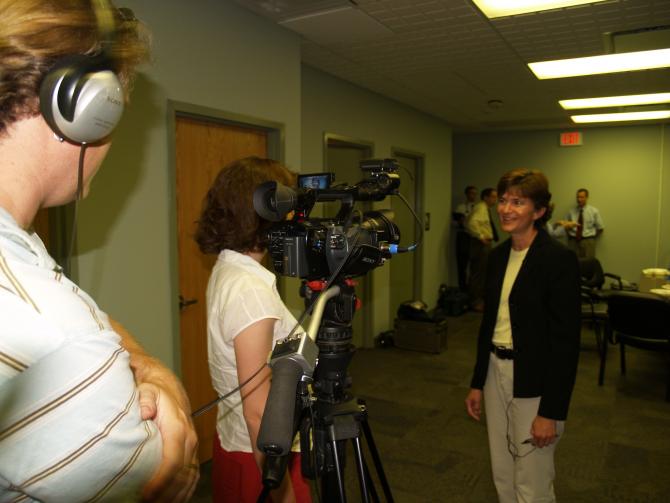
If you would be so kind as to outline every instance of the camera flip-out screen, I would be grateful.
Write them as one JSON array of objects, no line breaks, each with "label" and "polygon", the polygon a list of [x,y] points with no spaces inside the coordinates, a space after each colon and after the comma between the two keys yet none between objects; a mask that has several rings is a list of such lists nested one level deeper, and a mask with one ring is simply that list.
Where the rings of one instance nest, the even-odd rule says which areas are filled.
[{"label": "camera flip-out screen", "polygon": [[330,172],[324,173],[317,173],[298,175],[298,185],[300,188],[321,189],[325,189],[329,188],[331,184],[334,179],[334,173]]}]

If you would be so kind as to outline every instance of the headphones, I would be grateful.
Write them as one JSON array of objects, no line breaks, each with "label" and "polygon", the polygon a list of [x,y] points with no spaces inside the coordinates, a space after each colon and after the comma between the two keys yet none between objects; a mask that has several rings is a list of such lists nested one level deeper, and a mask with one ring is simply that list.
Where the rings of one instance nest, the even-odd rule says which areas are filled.
[{"label": "headphones", "polygon": [[58,137],[80,145],[97,142],[109,136],[120,120],[124,106],[124,95],[122,86],[118,77],[112,68],[109,51],[116,32],[113,12],[108,0],[92,0],[92,4],[98,24],[98,29],[102,39],[102,51],[95,56],[77,55],[67,56],[58,61],[45,75],[40,88],[40,110],[46,122]]}]

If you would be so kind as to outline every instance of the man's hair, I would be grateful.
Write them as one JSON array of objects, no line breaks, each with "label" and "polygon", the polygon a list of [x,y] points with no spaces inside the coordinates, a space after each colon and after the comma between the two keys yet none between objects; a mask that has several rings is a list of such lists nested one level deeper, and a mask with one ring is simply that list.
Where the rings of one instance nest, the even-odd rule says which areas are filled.
[{"label": "man's hair", "polygon": [[520,168],[509,171],[500,178],[497,187],[498,193],[503,194],[509,191],[516,191],[522,196],[532,200],[536,211],[545,208],[544,215],[535,221],[535,225],[538,227],[542,226],[550,217],[550,213],[551,194],[549,191],[549,182],[546,176],[539,171]]},{"label": "man's hair", "polygon": [[579,194],[579,192],[583,192],[585,193],[587,198],[589,197],[589,193],[588,189],[584,188],[579,188],[576,193]]},{"label": "man's hair", "polygon": [[46,73],[62,58],[78,55],[95,55],[105,50],[111,58],[111,67],[117,74],[126,92],[130,91],[136,66],[148,59],[150,42],[149,33],[145,26],[134,17],[129,9],[117,9],[110,4],[115,23],[114,33],[110,41],[107,34],[100,32],[95,11],[91,0],[0,0],[0,136],[5,133],[9,125],[18,120],[39,115],[39,89]]},{"label": "man's hair", "polygon": [[266,233],[272,223],[257,215],[253,207],[253,192],[258,185],[267,181],[275,181],[290,186],[295,186],[297,176],[277,161],[255,157],[248,157],[236,161],[224,167],[218,174],[203,201],[203,207],[197,228],[195,239],[203,253],[216,254],[225,249],[230,249],[240,252],[259,251],[267,247]]},{"label": "man's hair", "polygon": [[483,200],[491,195],[491,193],[495,191],[496,189],[489,187],[484,189],[483,189],[480,194],[480,199]]},{"label": "man's hair", "polygon": [[472,185],[468,185],[464,190],[464,194],[466,195],[472,190],[476,190],[476,187]]}]

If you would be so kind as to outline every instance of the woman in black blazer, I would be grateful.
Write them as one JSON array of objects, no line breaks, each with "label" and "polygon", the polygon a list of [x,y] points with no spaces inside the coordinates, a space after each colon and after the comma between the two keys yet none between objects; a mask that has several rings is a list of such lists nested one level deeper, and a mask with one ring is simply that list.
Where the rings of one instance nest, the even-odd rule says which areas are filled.
[{"label": "woman in black blazer", "polygon": [[553,487],[554,471],[553,456],[557,441],[562,432],[576,375],[579,350],[580,320],[579,269],[576,254],[549,236],[544,228],[551,196],[546,177],[538,171],[518,169],[504,174],[498,184],[499,201],[497,207],[502,230],[510,233],[510,239],[491,251],[486,276],[485,306],[479,333],[477,358],[466,405],[468,414],[476,420],[480,420],[482,401],[486,408],[486,418],[494,481],[500,502],[555,502]]}]

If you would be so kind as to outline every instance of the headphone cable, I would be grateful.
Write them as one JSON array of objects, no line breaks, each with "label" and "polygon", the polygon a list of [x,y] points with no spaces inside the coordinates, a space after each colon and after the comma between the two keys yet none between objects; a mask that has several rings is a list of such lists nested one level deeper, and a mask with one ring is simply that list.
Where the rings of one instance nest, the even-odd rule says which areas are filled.
[{"label": "headphone cable", "polygon": [[83,197],[83,176],[85,152],[88,146],[85,142],[81,144],[78,167],[77,184],[76,196],[74,202],[70,241],[66,253],[64,264],[64,271],[66,276],[71,279],[71,258],[73,254],[77,231],[78,209],[78,203]]}]

